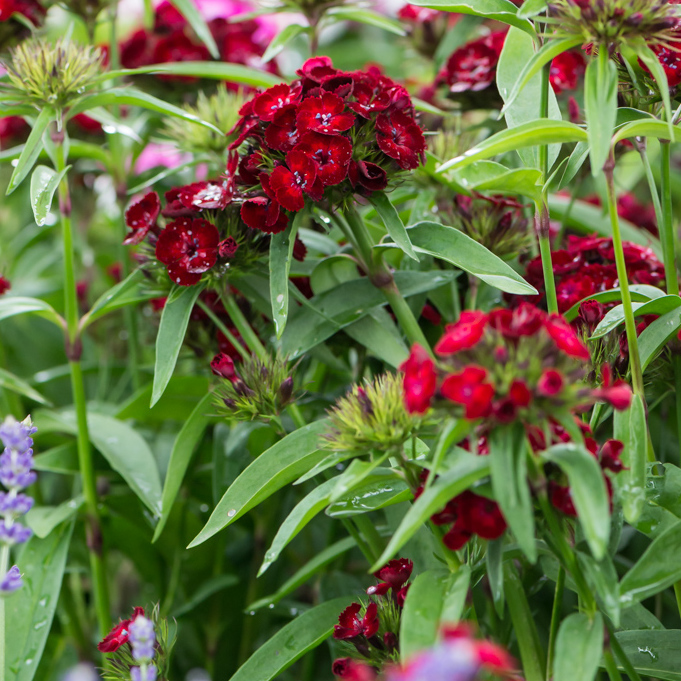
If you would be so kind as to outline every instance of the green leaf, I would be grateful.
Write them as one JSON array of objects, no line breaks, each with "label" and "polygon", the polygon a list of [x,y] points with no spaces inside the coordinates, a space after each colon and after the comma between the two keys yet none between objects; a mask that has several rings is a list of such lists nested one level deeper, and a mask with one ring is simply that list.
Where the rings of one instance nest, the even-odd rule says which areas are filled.
[{"label": "green leaf", "polygon": [[188,287],[175,287],[170,293],[163,310],[156,340],[156,354],[152,395],[150,405],[152,408],[162,395],[173,373],[185,335],[191,313],[203,287],[199,285]]},{"label": "green leaf", "polygon": [[339,614],[348,603],[347,597],[341,597],[317,606],[298,616],[268,640],[239,668],[230,681],[271,681],[308,652],[318,646],[331,635]]},{"label": "green leaf", "polygon": [[112,88],[102,92],[86,95],[75,102],[69,110],[69,118],[95,107],[117,105],[138,106],[164,115],[178,118],[207,128],[219,134],[225,134],[211,123],[206,121],[186,110],[166,102],[140,90],[130,87],[122,87],[120,88]]},{"label": "green leaf", "polygon": [[298,503],[284,521],[277,532],[268,550],[265,554],[263,562],[258,573],[258,578],[277,560],[283,550],[311,520],[327,506],[331,492],[337,483],[337,478],[332,478],[318,486]]},{"label": "green leaf", "polygon": [[297,589],[314,575],[327,565],[351,549],[355,547],[355,540],[351,537],[347,537],[318,552],[318,554],[295,573],[273,594],[250,604],[249,609],[253,611],[275,604]]},{"label": "green leaf", "polygon": [[191,598],[176,610],[171,613],[174,618],[178,618],[190,613],[197,607],[203,603],[210,597],[229,587],[239,584],[239,579],[236,575],[230,574],[223,574],[211,578],[201,584]]},{"label": "green leaf", "polygon": [[392,367],[397,368],[408,358],[409,351],[394,321],[386,309],[382,308],[374,308],[369,314],[345,328],[345,333],[363,346],[372,354]]},{"label": "green leaf", "polygon": [[413,496],[407,484],[392,470],[384,468],[377,468],[364,481],[347,494],[339,498],[327,508],[326,513],[329,517],[348,517],[376,510],[405,501],[410,501]]},{"label": "green leaf", "polygon": [[299,226],[306,219],[305,210],[298,212],[290,227],[278,233],[271,236],[269,265],[270,275],[270,294],[272,310],[272,318],[274,322],[278,340],[283,333],[287,322],[289,305],[289,275],[295,241]]},{"label": "green leaf", "polygon": [[536,168],[509,169],[501,164],[490,161],[479,161],[449,173],[448,178],[470,192],[478,192],[489,191],[507,193],[520,193],[537,200],[541,198],[541,172]]},{"label": "green leaf", "polygon": [[643,676],[649,677],[663,681],[681,681],[681,630],[657,630],[644,629],[618,632],[615,635],[624,652],[636,670]]},{"label": "green leaf", "polygon": [[30,190],[31,208],[32,207],[36,223],[39,226],[44,225],[51,207],[54,194],[63,178],[71,167],[68,166],[58,173],[52,169],[42,165],[38,165],[35,169],[31,177]]},{"label": "green leaf", "polygon": [[371,192],[369,200],[376,210],[393,241],[411,258],[418,262],[419,260],[414,250],[406,229],[397,211],[383,191]]},{"label": "green leaf", "polygon": [[[641,316],[651,314],[662,315],[681,306],[681,298],[677,295],[668,295],[646,302],[639,302],[632,305],[635,316]],[[611,331],[617,328],[620,324],[624,323],[624,305],[618,305],[607,312],[590,337],[591,340],[602,337]]]},{"label": "green leaf", "polygon": [[242,65],[222,62],[193,61],[157,64],[131,69],[123,69],[104,73],[98,80],[103,81],[118,78],[155,73],[163,73],[172,75],[221,80],[257,87],[267,88],[282,82],[282,78],[268,72],[247,67]]},{"label": "green leaf", "polygon": [[32,537],[16,557],[23,576],[24,587],[5,601],[7,626],[5,630],[6,642],[6,676],[13,681],[32,681],[38,668],[49,633],[59,597],[74,523],[66,524],[43,539]]},{"label": "green leaf", "polygon": [[79,497],[64,502],[58,506],[34,506],[25,516],[26,523],[33,531],[38,538],[43,539],[47,537],[56,527],[76,514],[84,502],[84,496]]},{"label": "green leaf", "polygon": [[614,437],[621,440],[625,446],[622,458],[625,469],[616,478],[623,507],[624,517],[630,524],[635,524],[643,512],[646,501],[647,430],[645,407],[639,395],[633,395],[630,407],[625,411],[615,411],[613,416],[614,422]]},{"label": "green leaf", "polygon": [[[621,301],[621,291],[619,287],[588,296],[574,304],[568,311],[563,314],[568,321],[572,321],[577,317],[581,304],[588,300],[596,300],[603,303]],[[632,300],[636,302],[646,302],[657,297],[661,297],[665,295],[664,291],[655,287],[646,285],[631,285],[630,290]]]},{"label": "green leaf", "polygon": [[40,393],[32,387],[29,383],[4,369],[0,368],[0,388],[5,389],[24,396],[25,397],[46,406],[51,406],[51,402]]},{"label": "green leaf", "polygon": [[503,559],[503,537],[487,542],[486,562],[487,574],[495,608],[498,615],[502,620],[504,615],[504,582]]},{"label": "green leaf", "polygon": [[658,353],[666,344],[678,331],[681,326],[681,308],[676,308],[654,321],[643,331],[639,337],[639,353],[643,370],[645,370]]},{"label": "green leaf", "polygon": [[418,575],[410,587],[402,611],[400,629],[400,656],[403,661],[411,656],[436,644],[441,625],[445,623],[452,624],[459,620],[463,611],[470,583],[470,568],[465,565],[455,573],[442,570],[429,570]]},{"label": "green leaf", "polygon": [[[481,244],[455,228],[429,221],[424,221],[412,226],[407,230],[415,250],[446,261],[477,277],[486,283],[505,292],[522,295],[536,295],[536,289],[529,284],[506,263]],[[380,246],[388,248],[389,244],[384,244]]]},{"label": "green leaf", "polygon": [[111,312],[121,308],[151,298],[152,294],[143,295],[140,290],[139,284],[143,282],[145,277],[141,270],[135,270],[123,280],[115,285],[99,297],[88,312],[81,320],[81,329],[87,328],[91,324]]},{"label": "green leaf", "polygon": [[70,442],[50,449],[34,456],[34,469],[37,471],[44,471],[70,475],[79,473],[79,467],[76,442]]},{"label": "green leaf", "polygon": [[670,87],[666,73],[658,56],[646,43],[643,39],[639,39],[632,42],[631,46],[636,54],[649,70],[653,77],[658,87],[664,106],[664,111],[666,115],[668,135],[670,140],[674,138],[675,132],[673,119],[674,115],[674,111],[671,106]]},{"label": "green leaf", "polygon": [[207,414],[213,399],[213,393],[209,392],[201,400],[183,425],[175,440],[171,453],[163,489],[161,505],[161,516],[154,532],[152,543],[156,541],[161,535],[172,510],[173,505],[180,489],[193,454],[200,442],[211,418]]},{"label": "green leaf", "polygon": [[461,455],[446,472],[439,476],[435,481],[413,504],[392,536],[388,545],[380,558],[369,571],[374,572],[381,568],[386,562],[392,558],[433,514],[443,509],[447,502],[470,487],[475,482],[489,474],[490,471],[488,457],[479,457],[472,455]]},{"label": "green leaf", "polygon": [[681,578],[681,521],[670,527],[657,536],[638,560],[622,579],[620,584],[621,602],[625,606],[634,602],[643,600],[660,592],[673,584]]},{"label": "green leaf", "polygon": [[329,499],[330,502],[335,502],[352,491],[362,483],[387,457],[388,453],[378,456],[373,460],[354,459],[341,475],[335,478],[336,482]]},{"label": "green leaf", "polygon": [[271,41],[262,57],[262,62],[266,63],[270,61],[275,57],[293,40],[301,34],[310,32],[310,27],[303,26],[299,24],[293,23],[283,28]]},{"label": "green leaf", "polygon": [[[556,54],[555,50],[548,49],[563,41],[548,41],[537,53],[534,40],[527,34],[516,28],[511,28],[506,37],[498,65],[496,78],[499,91],[506,104],[502,110],[509,129],[538,119],[543,115],[541,104],[543,84],[541,70]],[[517,150],[525,166],[541,169],[539,148]],[[553,87],[548,86],[548,107],[546,111],[547,117],[553,120],[563,120]],[[560,152],[560,145],[551,145],[548,149],[548,168],[552,167]],[[557,49],[561,52],[579,44],[581,41],[572,39],[566,42]],[[518,76],[518,64],[527,65],[522,76]],[[517,96],[522,89],[523,97]],[[538,54],[542,57],[537,60]]]},{"label": "green leaf", "polygon": [[602,615],[598,612],[591,618],[583,613],[574,613],[570,615],[561,623],[556,641],[553,681],[593,681],[598,671],[603,647],[604,627]]},{"label": "green leaf", "polygon": [[670,137],[670,131],[667,123],[648,117],[642,120],[637,120],[623,126],[618,130],[613,139],[613,145],[623,140],[638,137],[651,137],[663,140],[670,140],[674,142],[681,141],[681,131],[678,127],[674,127]]},{"label": "green leaf", "polygon": [[325,12],[325,16],[340,21],[351,21],[377,27],[399,36],[405,36],[406,32],[401,23],[384,15],[369,9],[353,6],[336,6],[329,9]]},{"label": "green leaf", "polygon": [[[88,416],[89,439],[105,458],[113,470],[117,471],[132,490],[154,515],[159,515],[161,510],[161,482],[155,458],[146,441],[131,426],[111,416],[90,412]],[[40,416],[46,419],[51,418],[54,429],[77,435],[78,430],[75,412],[70,410],[57,412],[40,412]]]},{"label": "green leaf", "polygon": [[517,425],[496,429],[490,433],[490,463],[494,496],[518,544],[530,561],[534,563],[537,557],[535,537],[534,511],[527,479],[527,443],[523,427]]},{"label": "green leaf", "polygon": [[530,18],[544,11],[548,3],[548,0],[525,0],[524,4],[518,9],[518,16],[524,18]]},{"label": "green leaf", "polygon": [[555,143],[582,142],[587,141],[587,133],[580,127],[572,123],[542,118],[496,133],[462,155],[443,163],[438,169],[437,173],[442,173],[452,168],[465,166],[478,160],[490,158],[497,155],[524,148]]},{"label": "green leaf", "polygon": [[22,314],[33,313],[52,322],[60,328],[64,328],[63,320],[49,304],[37,298],[23,297],[4,295],[0,300],[0,321],[10,317]]},{"label": "green leaf", "polygon": [[47,129],[49,124],[55,119],[56,115],[55,111],[50,107],[45,107],[41,111],[22,150],[9,182],[6,194],[9,195],[19,186],[31,170],[43,148],[42,139],[43,134]]},{"label": "green leaf", "polygon": [[536,34],[532,23],[526,19],[518,17],[518,8],[509,0],[469,0],[465,1],[447,0],[417,0],[411,4],[433,9],[488,18],[514,26],[525,31],[535,38]]},{"label": "green leaf", "polygon": [[217,45],[209,27],[201,13],[195,4],[190,0],[170,0],[171,4],[178,10],[187,21],[196,35],[207,48],[213,58],[217,60],[221,58]]},{"label": "green leaf", "polygon": [[549,448],[542,456],[547,460],[559,466],[567,475],[575,508],[587,542],[595,558],[599,560],[604,556],[607,548],[610,531],[610,518],[609,499],[602,472],[597,461],[585,447],[574,444],[560,444]]},{"label": "green leaf", "polygon": [[190,544],[188,549],[199,545],[235,521],[264,500],[286,485],[292,482],[326,456],[328,452],[320,449],[320,436],[328,430],[329,425],[326,420],[320,420],[292,432],[255,459],[239,476],[225,493],[211,515],[205,526]]},{"label": "green leaf", "polygon": [[617,113],[617,86],[618,82],[617,69],[614,63],[609,59],[607,50],[602,50],[598,57],[588,64],[585,75],[584,92],[585,109],[592,173],[595,177],[601,172],[610,152],[612,139],[615,129]]}]

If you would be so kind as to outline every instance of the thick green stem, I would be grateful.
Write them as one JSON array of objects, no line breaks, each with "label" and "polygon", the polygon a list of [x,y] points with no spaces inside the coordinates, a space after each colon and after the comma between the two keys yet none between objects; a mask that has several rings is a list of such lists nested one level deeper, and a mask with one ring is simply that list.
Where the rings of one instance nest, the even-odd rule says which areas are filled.
[{"label": "thick green stem", "polygon": [[547,659],[546,678],[551,678],[554,658],[556,640],[560,623],[564,592],[566,577],[566,573],[564,568],[560,566],[557,578],[553,605],[551,619],[549,637],[549,643]]},{"label": "thick green stem", "polygon": [[671,144],[663,141],[661,147],[662,181],[661,185],[662,199],[662,222],[658,221],[662,247],[667,293],[674,295],[679,295],[679,284],[675,258],[675,238],[673,224],[672,190],[671,185]]},{"label": "thick green stem", "polygon": [[634,667],[619,643],[611,626],[607,624],[610,640],[610,645],[614,654],[620,665],[630,679],[630,681],[642,681],[640,676]]},{"label": "thick green stem", "polygon": [[556,289],[552,263],[550,239],[549,224],[549,213],[546,204],[543,202],[536,205],[535,223],[536,231],[539,242],[547,304],[548,313],[558,313],[558,307]]},{"label": "thick green stem", "polygon": [[234,297],[228,292],[221,293],[221,299],[226,310],[235,326],[238,330],[249,349],[262,361],[267,359],[268,353],[239,307]]},{"label": "thick green stem", "polygon": [[608,674],[610,681],[622,681],[622,678],[617,666],[616,662],[613,656],[612,652],[609,647],[606,647],[603,652],[603,656],[606,670]]},{"label": "thick green stem", "polygon": [[620,229],[613,175],[614,162],[611,158],[604,169],[607,184],[608,206],[612,230],[613,244],[618,278],[625,320],[625,327],[628,345],[632,383],[634,392],[645,400],[642,368],[639,354],[635,320],[629,288],[626,266]]},{"label": "thick green stem", "polygon": [[430,352],[430,346],[421,329],[415,316],[395,283],[393,275],[385,262],[381,253],[373,250],[373,244],[369,233],[363,220],[353,205],[349,205],[345,212],[345,218],[353,236],[364,268],[373,284],[381,290],[392,309],[402,330],[411,344],[418,344]]},{"label": "thick green stem", "polygon": [[[78,305],[75,278],[74,251],[70,193],[67,174],[59,184],[59,205],[61,220],[64,255],[64,284],[65,314],[67,327],[66,350],[69,361],[72,391],[77,423],[77,451],[85,501],[85,507],[87,518],[86,530],[93,584],[95,608],[101,636],[105,635],[110,628],[110,615],[108,591],[102,546],[96,485],[87,420],[87,405],[80,357],[81,351],[81,341],[79,333]],[[56,141],[57,159],[57,171],[61,172],[65,167],[64,146],[58,137]]]},{"label": "thick green stem", "polygon": [[372,522],[366,515],[361,514],[355,516],[352,520],[365,539],[374,557],[374,562],[379,559],[382,554],[385,547],[385,543]]}]

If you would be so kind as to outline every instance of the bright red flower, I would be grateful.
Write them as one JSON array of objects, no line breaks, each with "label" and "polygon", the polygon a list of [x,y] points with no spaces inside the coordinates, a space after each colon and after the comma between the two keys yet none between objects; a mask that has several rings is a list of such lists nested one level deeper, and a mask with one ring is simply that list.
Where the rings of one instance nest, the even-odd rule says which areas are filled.
[{"label": "bright red flower", "polygon": [[[675,49],[671,49],[661,45],[651,46],[661,64],[667,77],[668,83],[670,88],[677,87],[681,82],[681,54]],[[639,63],[645,71],[650,72],[647,66],[639,59]]]},{"label": "bright red flower", "polygon": [[625,410],[630,406],[632,398],[632,392],[631,387],[625,382],[621,378],[612,383],[612,373],[609,365],[604,365],[602,372],[603,386],[593,392],[596,399],[603,400],[611,404],[617,410]]},{"label": "bright red flower", "polygon": [[123,242],[124,245],[130,245],[142,243],[148,232],[156,227],[156,222],[160,212],[160,202],[157,192],[149,192],[142,198],[130,206],[125,213],[125,223],[131,230]]},{"label": "bright red flower", "polygon": [[548,369],[543,372],[537,384],[537,389],[540,394],[546,397],[552,397],[557,395],[563,390],[564,384],[564,380],[562,374],[558,371],[552,369]]},{"label": "bright red flower", "polygon": [[542,310],[524,301],[512,311],[504,308],[498,308],[491,311],[489,315],[489,325],[501,333],[507,340],[516,340],[524,336],[531,336],[538,332],[544,323],[546,315]]},{"label": "bright red flower", "polygon": [[481,340],[484,335],[488,320],[488,315],[480,311],[475,310],[462,312],[458,320],[453,324],[447,325],[444,334],[435,346],[435,352],[441,356],[448,356],[473,347]]},{"label": "bright red flower", "polygon": [[373,575],[387,584],[395,591],[399,590],[409,579],[413,569],[413,561],[403,558],[399,558],[390,561],[382,568]]},{"label": "bright red flower", "polygon": [[317,165],[314,160],[301,151],[293,150],[286,155],[286,162],[288,167],[282,165],[275,167],[270,176],[270,184],[278,202],[286,209],[296,213],[304,207],[304,193],[308,194],[314,200],[320,200],[323,192],[323,188],[317,176]]},{"label": "bright red flower", "polygon": [[400,111],[396,111],[390,114],[380,114],[376,121],[377,143],[382,152],[395,160],[402,169],[414,169],[418,167],[426,146],[423,132],[414,119]]},{"label": "bright red flower", "polygon": [[610,439],[604,443],[600,451],[600,464],[602,469],[611,471],[614,473],[618,473],[624,469],[624,466],[620,458],[624,448],[624,444],[618,440]]},{"label": "bright red flower", "polygon": [[360,620],[358,614],[361,608],[360,604],[354,603],[347,607],[339,616],[339,624],[334,626],[333,637],[338,640],[346,640],[355,638],[359,636],[364,636],[369,639],[377,633],[379,626],[379,620],[377,614],[377,604],[372,602],[367,606],[364,617]]},{"label": "bright red flower", "polygon": [[560,485],[550,480],[549,485],[549,493],[551,504],[557,509],[566,515],[572,517],[576,517],[577,513],[572,499],[571,492],[569,487]]},{"label": "bright red flower", "polygon": [[255,197],[244,202],[240,210],[240,214],[245,224],[252,228],[271,234],[275,234],[284,230],[288,224],[288,219],[284,212],[280,210],[279,204],[266,197]]},{"label": "bright red flower", "polygon": [[464,528],[462,524],[457,522],[450,529],[443,537],[443,542],[451,551],[459,551],[469,540],[473,536],[471,532]]},{"label": "bright red flower", "polygon": [[351,658],[341,658],[334,661],[332,667],[332,674],[347,681],[373,681],[378,677],[375,668]]},{"label": "bright red flower", "polygon": [[319,56],[308,59],[296,73],[302,78],[311,80],[314,83],[320,84],[324,79],[335,75],[338,71],[333,67],[331,58],[327,56]]},{"label": "bright red flower", "polygon": [[299,144],[295,147],[295,151],[301,152],[317,163],[317,177],[324,186],[329,186],[338,184],[344,180],[348,173],[348,168],[352,155],[352,146],[350,140],[344,137],[325,135],[319,133],[311,132],[305,134]]},{"label": "bright red flower", "polygon": [[292,104],[297,104],[300,100],[302,92],[301,88],[297,85],[292,87],[287,84],[283,83],[274,86],[266,90],[254,99],[252,108],[253,114],[263,121],[272,121],[277,113],[284,108]]},{"label": "bright red flower", "polygon": [[524,381],[518,379],[513,381],[509,388],[508,396],[516,407],[527,407],[531,403],[532,395],[527,385]]},{"label": "bright red flower", "polygon": [[312,132],[334,135],[347,131],[354,125],[355,117],[353,113],[345,111],[345,103],[339,96],[331,92],[324,92],[321,97],[309,97],[300,104],[296,120],[298,129],[301,133]]},{"label": "bright red flower", "polygon": [[297,109],[297,105],[290,105],[279,110],[275,115],[272,122],[267,128],[265,132],[265,141],[268,147],[272,149],[288,152],[300,141],[301,136],[298,130],[296,121]]},{"label": "bright red flower", "polygon": [[586,67],[586,62],[582,52],[572,50],[564,52],[553,59],[550,69],[550,82],[556,94],[560,94],[564,90],[573,90],[577,88],[579,78],[584,74]]},{"label": "bright red flower", "polygon": [[348,107],[356,113],[366,119],[370,119],[372,113],[385,111],[391,105],[391,94],[389,88],[385,86],[383,78],[377,78],[370,74],[357,74],[352,93],[352,97],[356,100],[348,103]]},{"label": "bright red flower", "polygon": [[231,202],[233,195],[233,188],[230,182],[225,180],[219,183],[215,182],[198,182],[187,185],[179,189],[178,199],[187,208],[194,211],[207,210],[222,210]]},{"label": "bright red flower", "polygon": [[467,490],[458,496],[458,502],[461,521],[467,530],[485,539],[492,540],[499,538],[506,529],[507,525],[497,503],[493,500],[478,495]]},{"label": "bright red flower", "polygon": [[420,413],[426,412],[436,391],[437,383],[437,376],[434,363],[427,351],[417,344],[412,347],[409,358],[399,368],[404,373],[403,382],[403,393],[408,413]]},{"label": "bright red flower", "polygon": [[514,660],[505,649],[500,646],[489,641],[474,641],[475,652],[481,665],[488,670],[500,673],[507,673],[513,670],[515,666]]},{"label": "bright red flower", "polygon": [[9,280],[4,277],[5,276],[0,275],[0,295],[2,295],[8,291],[11,287]]},{"label": "bright red flower", "polygon": [[590,356],[589,350],[578,337],[575,332],[569,324],[562,316],[555,314],[551,314],[545,322],[545,329],[556,345],[558,349],[570,356],[578,359],[589,360]]},{"label": "bright red flower", "polygon": [[494,386],[486,380],[488,375],[486,369],[473,365],[465,367],[460,373],[449,375],[443,382],[439,392],[446,398],[465,407],[465,418],[472,420],[487,416],[491,412],[492,402],[494,395]]},{"label": "bright red flower", "polygon": [[219,233],[215,226],[206,220],[198,218],[194,219],[181,218],[171,223],[160,233],[156,247],[156,256],[158,260],[167,266],[168,273],[172,281],[182,286],[190,286],[199,282],[202,274],[212,268],[217,261],[218,253]]},{"label": "bright red flower", "polygon": [[108,653],[115,652],[123,645],[128,642],[129,633],[128,632],[130,624],[139,616],[145,614],[144,609],[140,607],[135,607],[131,618],[126,620],[121,621],[116,625],[112,629],[97,646],[100,652]]}]

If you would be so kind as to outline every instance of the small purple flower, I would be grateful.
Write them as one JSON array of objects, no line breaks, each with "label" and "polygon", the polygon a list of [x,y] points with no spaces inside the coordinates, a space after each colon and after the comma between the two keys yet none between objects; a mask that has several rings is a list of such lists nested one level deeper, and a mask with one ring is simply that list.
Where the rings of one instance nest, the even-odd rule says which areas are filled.
[{"label": "small purple flower", "polygon": [[33,463],[33,452],[31,448],[24,452],[19,452],[13,449],[6,448],[0,458],[0,482],[9,489],[22,489],[28,487],[34,483],[36,479],[36,473],[31,470]]},{"label": "small purple flower", "polygon": [[7,595],[21,588],[23,584],[19,569],[15,564],[0,581],[0,595]]},{"label": "small purple flower", "polygon": [[31,529],[20,524],[9,524],[6,522],[0,522],[0,542],[10,545],[25,543],[32,535],[32,531]]},{"label": "small purple flower", "polygon": [[129,628],[129,641],[132,647],[132,654],[134,659],[139,662],[150,661],[154,656],[155,635],[153,622],[142,615],[138,615],[131,624]]},{"label": "small purple flower", "polygon": [[33,441],[31,437],[37,430],[32,424],[30,416],[20,423],[13,416],[8,416],[0,426],[0,440],[6,448],[11,449],[21,454],[26,452],[31,449],[33,445]]},{"label": "small purple flower", "polygon": [[143,672],[141,667],[133,667],[130,669],[131,677],[132,681],[156,681],[157,677],[157,669],[154,664],[150,664],[146,666],[146,670]]},{"label": "small purple flower", "polygon": [[0,515],[5,516],[12,516],[16,517],[26,514],[32,507],[35,501],[27,495],[13,491],[8,493],[0,492]]}]

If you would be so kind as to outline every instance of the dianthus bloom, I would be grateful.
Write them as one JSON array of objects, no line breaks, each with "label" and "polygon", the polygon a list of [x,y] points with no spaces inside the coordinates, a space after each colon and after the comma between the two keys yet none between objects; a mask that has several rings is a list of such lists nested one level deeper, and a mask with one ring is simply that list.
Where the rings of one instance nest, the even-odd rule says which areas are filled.
[{"label": "dianthus bloom", "polygon": [[131,618],[121,621],[116,625],[112,629],[97,646],[98,651],[108,653],[114,652],[118,649],[129,641],[129,629],[132,622],[139,616],[144,614],[144,609],[140,607],[136,607]]}]

